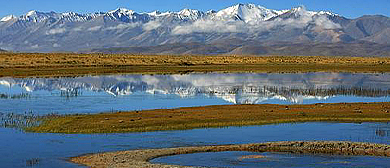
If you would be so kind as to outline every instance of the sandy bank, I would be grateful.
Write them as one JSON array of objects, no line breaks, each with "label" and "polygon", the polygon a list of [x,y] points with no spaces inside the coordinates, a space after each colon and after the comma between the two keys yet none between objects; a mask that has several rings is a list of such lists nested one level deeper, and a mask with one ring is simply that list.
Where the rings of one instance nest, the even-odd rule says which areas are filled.
[{"label": "sandy bank", "polygon": [[203,152],[237,151],[269,152],[284,152],[295,153],[318,154],[345,155],[358,155],[381,156],[390,157],[390,145],[364,143],[350,142],[328,141],[315,141],[311,142],[297,141],[293,142],[275,142],[251,144],[235,145],[208,146],[196,147],[169,148],[161,149],[154,149],[138,150],[115,152],[92,154],[71,158],[70,161],[76,163],[85,165],[91,167],[120,167],[143,168],[180,168],[185,166],[173,165],[152,164],[148,161],[151,159],[164,156],[183,154]]}]

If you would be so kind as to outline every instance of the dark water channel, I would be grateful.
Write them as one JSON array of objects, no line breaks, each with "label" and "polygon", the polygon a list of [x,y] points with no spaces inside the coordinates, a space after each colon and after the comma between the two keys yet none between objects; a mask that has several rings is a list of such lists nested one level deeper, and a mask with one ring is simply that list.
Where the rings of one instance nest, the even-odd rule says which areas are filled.
[{"label": "dark water channel", "polygon": [[278,153],[272,153],[268,152],[264,153],[248,152],[240,152],[235,151],[231,152],[201,153],[178,155],[170,156],[153,159],[152,162],[157,163],[191,166],[217,167],[232,168],[247,168],[270,167],[289,167],[300,168],[323,167],[349,167],[353,168],[358,167],[369,167],[376,168],[380,167],[385,168],[389,166],[390,159],[385,157],[357,156],[343,156],[321,155],[306,155],[300,154]]}]

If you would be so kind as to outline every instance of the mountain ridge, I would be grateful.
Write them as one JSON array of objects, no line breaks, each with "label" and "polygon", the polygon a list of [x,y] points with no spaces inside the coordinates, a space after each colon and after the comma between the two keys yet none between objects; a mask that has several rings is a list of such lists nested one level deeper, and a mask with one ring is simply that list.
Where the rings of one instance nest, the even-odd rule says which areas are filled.
[{"label": "mountain ridge", "polygon": [[[375,43],[383,45],[390,45],[390,19],[385,16],[372,15],[364,16],[354,19],[349,19],[335,13],[324,11],[308,11],[304,6],[283,10],[268,9],[262,6],[253,4],[238,4],[218,11],[209,11],[205,12],[193,9],[186,9],[176,12],[162,12],[156,11],[148,13],[141,13],[124,8],[119,8],[111,11],[82,14],[71,12],[62,13],[31,11],[24,15],[18,17],[11,15],[2,18],[0,22],[0,48],[12,51],[29,52],[84,52],[107,48],[125,48],[129,47],[148,48],[140,53],[147,53],[150,47],[157,46],[182,44],[182,45],[199,43],[205,46],[216,44],[221,46],[224,41],[228,41],[238,47],[249,46],[241,42],[256,42],[252,46],[261,46],[265,43],[282,44],[288,43],[293,44],[328,43],[348,45],[350,43]],[[181,48],[187,48],[188,51],[178,53],[192,53],[196,48],[177,46]],[[222,53],[213,51],[211,46],[210,53]],[[225,52],[225,54],[232,52],[235,48]]]},{"label": "mountain ridge", "polygon": [[[185,8],[177,12],[172,12],[168,11],[163,13],[157,10],[149,13],[145,12],[138,12],[122,7],[106,12],[98,12],[82,14],[74,12],[57,13],[53,11],[48,12],[44,12],[33,10],[30,11],[25,14],[18,17],[12,14],[4,17],[0,19],[1,22],[5,22],[16,19],[19,20],[32,21],[36,22],[41,21],[50,17],[54,18],[58,18],[70,16],[82,16],[86,17],[101,16],[111,16],[115,15],[124,16],[140,15],[159,16],[171,14],[175,14],[183,16],[195,16],[212,15],[214,14],[220,17],[227,17],[223,15],[227,15],[229,19],[233,18],[237,19],[246,17],[243,15],[254,15],[258,18],[264,19],[262,18],[267,15],[272,15],[263,20],[267,20],[273,17],[284,13],[290,11],[296,11],[301,9],[305,7],[299,7],[283,10],[276,10],[268,9],[262,6],[250,3],[246,4],[239,3],[235,5],[228,7],[219,11],[210,12],[211,11],[205,12],[194,9]],[[339,15],[334,13],[325,11],[313,12],[315,11],[310,11],[310,13],[316,14]],[[260,10],[262,16],[258,16]],[[253,12],[247,12],[251,10]],[[255,17],[253,16],[247,16],[250,17]]]}]

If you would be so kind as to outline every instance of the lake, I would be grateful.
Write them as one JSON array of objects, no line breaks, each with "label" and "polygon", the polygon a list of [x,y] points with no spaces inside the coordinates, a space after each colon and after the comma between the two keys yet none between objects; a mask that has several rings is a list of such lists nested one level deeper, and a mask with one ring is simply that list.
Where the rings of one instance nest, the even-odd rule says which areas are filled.
[{"label": "lake", "polygon": [[[29,114],[38,115],[57,114],[94,113],[120,111],[212,105],[237,104],[301,104],[351,102],[390,102],[390,74],[317,73],[275,74],[227,74],[211,73],[207,74],[160,75],[111,75],[64,78],[0,78],[0,110],[1,124],[8,120],[10,116]],[[79,167],[66,162],[66,158],[87,153],[122,150],[187,146],[247,143],[292,140],[341,140],[390,144],[390,125],[386,123],[301,123],[299,124],[286,124],[244,127],[234,127],[141,133],[113,134],[94,134],[90,135],[74,134],[46,134],[26,133],[15,128],[0,128],[0,151],[2,167]]]},{"label": "lake", "polygon": [[1,102],[0,113],[18,113],[33,112],[39,114],[57,113],[61,114],[82,113],[88,113],[137,110],[211,105],[234,104],[300,104],[323,103],[352,102],[390,102],[390,74],[362,74],[340,73],[315,73],[293,74],[224,74],[212,73],[207,74],[163,75],[129,75],[93,76],[70,78],[0,78],[0,98]]}]

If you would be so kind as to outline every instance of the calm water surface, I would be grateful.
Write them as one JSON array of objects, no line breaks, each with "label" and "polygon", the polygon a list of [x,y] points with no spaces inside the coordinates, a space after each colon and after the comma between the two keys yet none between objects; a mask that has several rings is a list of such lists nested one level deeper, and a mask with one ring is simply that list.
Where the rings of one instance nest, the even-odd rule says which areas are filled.
[{"label": "calm water surface", "polygon": [[390,74],[361,74],[339,73],[316,73],[294,74],[212,74],[164,75],[126,75],[104,76],[92,76],[72,78],[29,78],[25,79],[7,78],[0,78],[0,112],[7,113],[22,113],[32,111],[39,114],[56,113],[66,114],[73,113],[93,113],[105,111],[117,111],[165,108],[171,108],[189,106],[218,105],[225,104],[262,104],[266,103],[279,104],[300,104],[346,102],[367,102],[390,101]]},{"label": "calm water surface", "polygon": [[[385,157],[356,156],[342,156],[320,155],[307,155],[299,154],[277,153],[272,153],[268,152],[264,153],[248,152],[240,152],[235,151],[231,152],[202,153],[177,155],[158,158],[150,161],[156,163],[165,163],[177,165],[194,166],[234,168],[247,168],[270,167],[289,167],[300,168],[323,167],[349,167],[353,168],[358,167],[366,167],[376,168],[380,167],[384,168],[388,167],[390,159]],[[255,156],[262,156],[264,158],[245,158],[245,156]]]},{"label": "calm water surface", "polygon": [[[259,126],[243,127],[233,127],[206,129],[198,129],[182,131],[167,131],[143,133],[111,134],[77,135],[53,134],[45,134],[25,133],[11,129],[0,129],[0,155],[1,167],[31,167],[28,164],[30,160],[38,159],[39,163],[34,167],[76,167],[78,166],[66,162],[65,158],[88,153],[135,149],[154,148],[175,147],[209,145],[235,144],[253,143],[275,141],[316,140],[338,140],[347,141],[370,142],[390,144],[390,124],[384,123],[302,123],[298,124],[286,124]],[[370,163],[368,159],[366,162]]]},{"label": "calm water surface", "polygon": [[[80,113],[92,113],[148,109],[228,104],[260,104],[264,103],[287,104],[300,104],[342,102],[389,102],[390,88],[390,74],[360,74],[338,73],[307,73],[303,74],[197,74],[175,75],[129,75],[91,76],[71,78],[0,78],[0,126],[8,119],[9,114],[20,114],[31,113],[35,115],[43,115],[51,113],[67,114]],[[86,153],[146,148],[153,148],[204,145],[247,143],[288,140],[345,140],[384,143],[389,144],[389,134],[390,126],[385,123],[360,123],[351,124],[329,123],[303,123],[301,124],[288,124],[251,127],[233,127],[209,129],[199,129],[183,131],[171,131],[144,133],[78,135],[24,133],[18,129],[6,128],[0,128],[0,155],[1,167],[78,167],[64,161],[68,157],[75,156]]]}]

